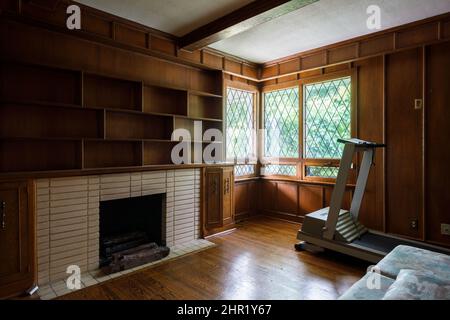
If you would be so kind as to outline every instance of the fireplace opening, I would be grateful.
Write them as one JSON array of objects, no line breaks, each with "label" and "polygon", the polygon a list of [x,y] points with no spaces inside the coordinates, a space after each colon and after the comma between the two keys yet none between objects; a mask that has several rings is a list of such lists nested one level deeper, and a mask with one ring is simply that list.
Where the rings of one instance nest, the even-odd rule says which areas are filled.
[{"label": "fireplace opening", "polygon": [[166,247],[165,238],[165,216],[164,212],[165,194],[157,194],[145,196],[105,201],[100,201],[100,267],[106,274],[128,269],[150,262],[160,259],[168,255],[170,249]]}]

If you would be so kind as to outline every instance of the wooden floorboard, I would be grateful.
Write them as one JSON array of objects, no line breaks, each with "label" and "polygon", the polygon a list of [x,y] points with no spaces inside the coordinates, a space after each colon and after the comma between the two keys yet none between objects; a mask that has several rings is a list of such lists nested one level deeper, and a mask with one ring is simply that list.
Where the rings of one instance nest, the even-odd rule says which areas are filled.
[{"label": "wooden floorboard", "polygon": [[359,260],[329,252],[316,255],[306,252],[295,252],[294,246],[299,225],[288,222],[263,217],[240,223],[235,231],[209,238],[217,246],[107,281],[64,296],[58,299],[212,299],[336,299],[365,273],[368,264]]}]

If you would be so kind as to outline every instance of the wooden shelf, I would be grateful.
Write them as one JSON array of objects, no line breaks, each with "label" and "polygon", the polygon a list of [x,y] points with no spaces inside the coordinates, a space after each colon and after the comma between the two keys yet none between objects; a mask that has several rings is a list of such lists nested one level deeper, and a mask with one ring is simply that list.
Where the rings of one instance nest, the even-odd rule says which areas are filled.
[{"label": "wooden shelf", "polygon": [[191,120],[204,121],[218,122],[222,122],[222,119],[210,118],[195,117],[191,116],[173,116],[177,118],[182,118]]},{"label": "wooden shelf", "polygon": [[171,152],[174,145],[179,142],[169,142],[171,143],[163,142],[155,142],[143,141],[143,165],[166,165],[172,164],[171,157]]},{"label": "wooden shelf", "polygon": [[222,98],[222,94],[217,93],[222,91],[222,89],[213,92],[191,89],[189,89],[182,87],[171,85],[158,83],[144,82],[144,86],[148,86],[164,88],[174,90],[182,91],[193,94],[198,95],[214,97],[218,98]]},{"label": "wooden shelf", "polygon": [[27,100],[63,104],[81,104],[81,72],[35,65],[1,61],[0,64],[0,97],[4,100],[10,101],[19,100]]},{"label": "wooden shelf", "polygon": [[139,114],[132,114],[120,112],[116,112],[106,111],[106,133],[105,137],[108,139],[155,139],[170,140],[173,129],[173,121],[171,117],[166,116],[162,116]]},{"label": "wooden shelf", "polygon": [[83,106],[90,107],[94,107],[120,109],[125,109],[137,111],[142,111],[142,82],[137,82],[89,74],[84,74],[83,81],[83,93],[84,101]]},{"label": "wooden shelf", "polygon": [[204,118],[219,119],[219,120],[223,119],[222,110],[222,98],[208,96],[196,95],[191,93],[189,94],[188,111],[188,116],[191,117]]},{"label": "wooden shelf", "polygon": [[[122,170],[136,170],[140,168],[173,167],[171,160],[172,147],[180,142],[171,140],[171,134],[175,128],[186,128],[191,134],[191,140],[203,138],[203,133],[210,128],[222,129],[223,124],[222,109],[221,83],[221,74],[208,71],[205,83],[199,82],[197,78],[186,75],[186,88],[146,83],[138,80],[122,79],[106,75],[86,73],[81,70],[73,70],[13,62],[0,61],[0,174],[5,175],[12,173],[61,172],[115,172]],[[202,121],[202,137],[193,137],[194,121]],[[221,141],[191,141],[193,147],[198,143],[202,144],[202,149],[210,143],[223,145]]]},{"label": "wooden shelf", "polygon": [[88,140],[84,142],[84,164],[83,168],[97,168],[120,167],[142,166],[142,142],[126,141],[94,141]]},{"label": "wooden shelf", "polygon": [[80,140],[76,141],[40,140],[14,140],[1,140],[0,143],[0,172],[17,172],[36,171],[59,170],[82,169],[82,146]]},{"label": "wooden shelf", "polygon": [[1,97],[0,104],[3,105],[13,104],[30,105],[40,106],[57,107],[67,108],[80,109],[90,109],[88,108],[84,108],[79,104],[71,104],[56,102],[42,101],[36,100],[16,99],[7,99],[3,97]]},{"label": "wooden shelf", "polygon": [[156,86],[144,86],[144,90],[143,97],[144,95],[143,111],[146,113],[162,113],[175,115],[186,116],[187,114],[187,91],[183,90],[173,89]]},{"label": "wooden shelf", "polygon": [[213,121],[202,121],[202,136],[200,137],[195,137],[194,134],[194,128],[195,124],[194,123],[195,121],[191,119],[187,118],[175,118],[174,121],[174,129],[186,129],[190,134],[191,141],[192,140],[203,140],[203,135],[207,129],[217,129],[221,131],[222,133],[222,124],[221,122]]},{"label": "wooden shelf", "polygon": [[96,110],[46,106],[18,104],[3,104],[0,108],[0,136],[4,138],[43,138],[52,139],[57,138],[62,139],[103,138],[103,111]]},{"label": "wooden shelf", "polygon": [[221,98],[224,96],[217,94],[215,94],[207,92],[194,90],[188,90],[189,94],[199,96],[215,98]]}]

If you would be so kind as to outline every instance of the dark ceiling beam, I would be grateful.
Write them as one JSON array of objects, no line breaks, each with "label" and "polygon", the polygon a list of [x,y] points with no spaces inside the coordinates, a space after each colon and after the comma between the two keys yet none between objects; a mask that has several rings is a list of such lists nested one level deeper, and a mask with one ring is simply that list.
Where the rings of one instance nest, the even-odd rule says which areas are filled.
[{"label": "dark ceiling beam", "polygon": [[219,41],[228,38],[259,25],[296,10],[319,0],[256,0],[218,19],[200,27],[180,38],[178,42],[179,48],[190,51],[194,51],[202,48]]}]

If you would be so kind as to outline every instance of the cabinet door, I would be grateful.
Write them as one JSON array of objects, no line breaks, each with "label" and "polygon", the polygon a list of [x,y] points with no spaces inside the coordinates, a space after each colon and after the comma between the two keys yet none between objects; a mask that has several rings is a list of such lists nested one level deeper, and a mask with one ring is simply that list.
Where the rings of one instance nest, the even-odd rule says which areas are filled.
[{"label": "cabinet door", "polygon": [[207,229],[221,227],[223,224],[222,199],[222,170],[219,168],[206,168],[206,182],[205,189],[206,187],[205,198],[206,203],[205,222],[205,226]]},{"label": "cabinet door", "polygon": [[12,182],[0,183],[0,297],[5,297],[21,293],[30,287],[33,283],[34,267],[34,230],[32,218],[33,215],[29,207],[29,186],[27,182]]},{"label": "cabinet door", "polygon": [[223,224],[226,225],[234,223],[233,195],[234,185],[233,172],[233,168],[227,168],[229,167],[223,169],[223,180],[222,178],[223,185],[222,189],[223,191],[223,201],[222,205],[223,211]]}]

